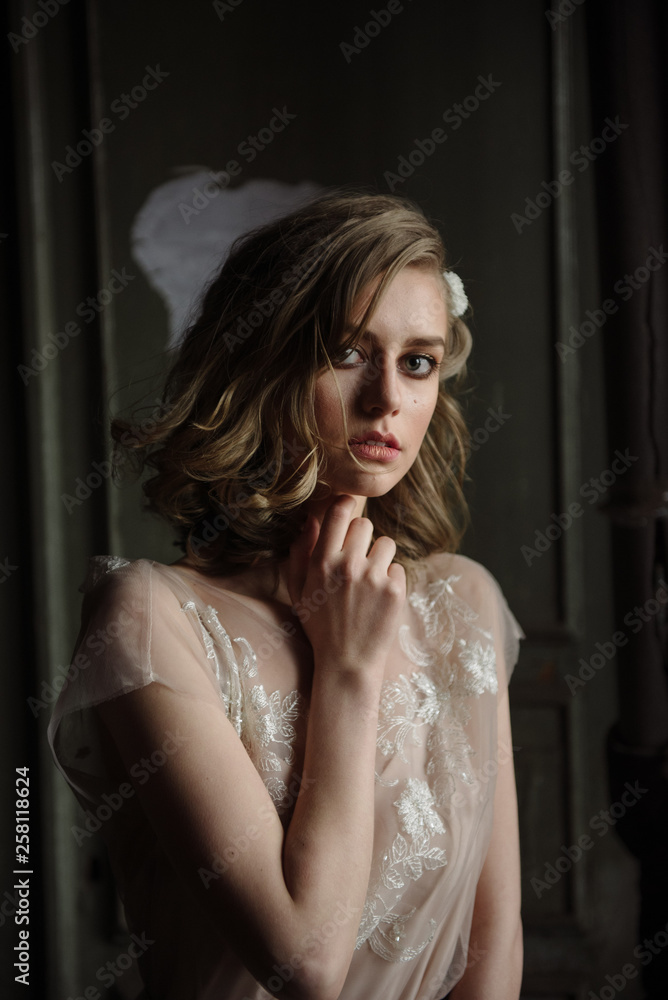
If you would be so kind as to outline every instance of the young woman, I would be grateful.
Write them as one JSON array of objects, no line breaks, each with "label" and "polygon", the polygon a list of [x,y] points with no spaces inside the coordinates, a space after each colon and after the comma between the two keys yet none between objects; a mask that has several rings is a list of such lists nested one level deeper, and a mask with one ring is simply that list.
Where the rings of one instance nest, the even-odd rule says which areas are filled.
[{"label": "young woman", "polygon": [[476,561],[455,553],[467,518],[462,488],[468,436],[456,396],[472,341],[461,316],[468,304],[458,277],[447,271],[442,240],[415,205],[394,197],[335,192],[241,239],[225,261],[169,371],[159,418],[150,431],[117,419],[111,429],[120,451],[133,451],[156,472],[144,485],[148,507],[176,529],[184,556],[173,564],[98,555],[90,564],[73,666],[48,730],[56,760],[87,813],[74,838],[99,828],[109,849],[147,996],[154,1000],[440,1000],[518,1000],[522,967],[518,827],[507,687],[523,634],[492,575]]}]

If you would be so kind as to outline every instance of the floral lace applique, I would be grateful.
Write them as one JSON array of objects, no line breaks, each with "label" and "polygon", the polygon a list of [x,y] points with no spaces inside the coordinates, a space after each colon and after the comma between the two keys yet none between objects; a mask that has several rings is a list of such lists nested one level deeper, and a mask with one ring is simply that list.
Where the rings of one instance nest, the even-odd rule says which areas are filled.
[{"label": "floral lace applique", "polygon": [[[402,674],[382,684],[376,748],[382,755],[409,764],[408,746],[425,746],[427,753],[425,772],[427,780],[407,776],[403,781],[404,789],[394,801],[399,829],[392,843],[375,865],[376,878],[368,893],[358,933],[356,949],[365,943],[385,961],[406,962],[416,958],[434,938],[437,923],[430,919],[426,939],[407,944],[410,924],[417,911],[415,905],[399,913],[399,905],[408,885],[421,879],[425,873],[447,866],[446,848],[433,844],[433,837],[447,837],[449,804],[457,780],[470,784],[475,781],[469,759],[474,755],[465,731],[471,715],[466,703],[469,698],[497,691],[496,660],[492,634],[475,623],[479,616],[452,588],[459,576],[429,582],[424,594],[411,593],[409,600],[424,624],[424,639],[416,641],[408,624],[399,628],[399,646],[416,669],[408,676]],[[228,714],[259,772],[270,772],[263,780],[280,814],[291,800],[281,773],[285,764],[294,763],[295,721],[305,709],[301,693],[293,690],[282,699],[278,690],[268,695],[262,684],[246,687],[242,680],[257,676],[257,661],[251,645],[241,636],[233,640],[244,656],[237,661],[230,638],[210,605],[203,616],[198,613],[208,656],[214,659]],[[231,669],[222,676],[215,647],[222,647]],[[376,780],[383,786],[399,786],[401,779],[384,780],[376,775]],[[183,610],[198,610],[192,601]]]},{"label": "floral lace applique", "polygon": [[429,848],[430,839],[429,835],[417,835],[410,845],[400,832],[395,837],[392,847],[383,857],[381,869],[381,880],[388,889],[400,889],[404,887],[407,880],[417,881],[422,875],[424,870],[432,870],[447,865],[446,851],[440,848]]},{"label": "floral lace applique", "polygon": [[[427,748],[430,752],[426,772],[432,779],[438,807],[447,809],[448,800],[454,788],[455,776],[469,784],[474,780],[469,761],[474,754],[464,731],[471,715],[464,699],[482,694],[486,690],[497,693],[496,658],[492,634],[475,624],[478,614],[454,592],[452,586],[460,577],[452,575],[446,580],[437,580],[428,585],[426,595],[413,593],[408,598],[424,622],[425,642],[417,642],[412,638],[410,625],[399,626],[399,643],[407,658],[423,670],[385,682],[381,693],[377,746],[384,756],[396,756],[408,764],[405,748],[409,736],[414,746],[422,746],[423,738],[419,730],[428,726]],[[484,645],[478,637],[468,641],[460,633],[475,631],[487,641]],[[376,774],[377,782],[384,785],[396,785],[397,779],[387,781]],[[439,643],[434,652],[435,637]],[[429,675],[422,671],[431,668]]]},{"label": "floral lace applique", "polygon": [[[419,644],[412,644],[409,639],[410,627],[404,625],[400,630],[400,643],[405,653],[416,665],[423,667],[445,664],[445,657],[452,651],[457,632],[468,629],[477,632],[489,642],[493,651],[493,634],[474,623],[479,616],[466,602],[455,593],[451,583],[460,580],[460,575],[451,575],[446,579],[438,579],[428,585],[426,594],[411,593],[408,599],[410,604],[416,609],[424,623],[427,645],[431,646],[431,640],[438,636],[440,640],[436,649],[432,651]],[[467,646],[466,640],[460,639],[460,646]]]},{"label": "floral lace applique", "polygon": [[430,944],[434,937],[437,926],[435,919],[429,919],[429,933],[427,938],[415,946],[402,947],[407,923],[415,914],[417,908],[413,907],[405,914],[396,913],[391,910],[382,915],[374,913],[375,902],[366,906],[360,929],[361,933],[357,940],[356,951],[367,940],[371,950],[385,960],[391,962],[404,962],[413,960]]},{"label": "floral lace applique", "polygon": [[291,765],[294,761],[294,743],[296,734],[293,724],[303,706],[303,699],[298,691],[290,691],[281,702],[279,690],[268,696],[262,685],[255,685],[249,693],[246,717],[247,724],[242,735],[242,740],[260,770],[269,771],[281,771],[281,758],[272,750],[267,749],[270,744],[279,744],[285,747],[283,761]]},{"label": "floral lace applique", "polygon": [[82,584],[78,587],[79,592],[84,593],[93,588],[101,578],[110,572],[122,567],[130,564],[129,560],[123,557],[108,555],[94,556],[90,558],[86,577]]},{"label": "floral lace applique", "polygon": [[[213,661],[216,678],[221,686],[221,694],[228,710],[228,699],[222,685],[223,681],[213,639],[210,631],[212,627],[211,612],[215,615],[214,609],[208,607],[204,616],[195,602],[191,600],[181,604],[181,610],[184,614],[192,616],[198,625],[206,653],[207,658]],[[231,653],[231,644],[227,634],[223,628],[224,636],[219,633],[219,639],[222,643],[225,651]]]},{"label": "floral lace applique", "polygon": [[[290,691],[281,702],[280,691],[275,691],[268,695],[262,685],[256,685],[251,689],[246,706],[245,724],[241,734],[242,741],[259,771],[281,771],[284,763],[291,766],[295,759],[294,746],[297,733],[293,724],[300,714],[306,715],[304,699],[297,690]],[[280,815],[293,802],[283,779],[274,775],[263,780]],[[283,748],[282,757],[269,747],[271,743]]]},{"label": "floral lace applique", "polygon": [[407,881],[417,881],[425,872],[443,867],[447,864],[446,852],[442,848],[430,846],[432,837],[446,833],[445,827],[435,808],[434,798],[427,782],[408,777],[405,790],[395,802],[403,832],[411,838],[410,842],[400,833],[396,834],[391,849],[383,854],[379,880],[367,897],[359,930],[356,948],[360,948],[366,940],[374,952],[387,961],[398,962],[408,961],[420,954],[434,937],[436,921],[430,920],[430,935],[417,946],[405,946],[403,942],[407,923],[415,912],[415,906],[403,915],[395,912],[390,902],[383,899],[382,890],[395,890],[395,901],[400,900]]},{"label": "floral lace applique", "polygon": [[497,694],[498,688],[498,682],[496,670],[496,656],[493,644],[489,644],[484,647],[479,640],[474,640],[463,647],[460,652],[459,657],[466,670],[465,685],[467,694],[478,695],[487,690]]},{"label": "floral lace applique", "polygon": [[477,754],[470,745],[464,726],[470,715],[464,704],[460,704],[459,708],[461,719],[451,715],[447,727],[434,728],[430,734],[427,745],[430,755],[427,763],[426,772],[432,783],[432,790],[439,810],[449,816],[451,807],[451,798],[456,788],[456,779],[468,785],[475,785],[476,777],[470,761]]},{"label": "floral lace applique", "polygon": [[[198,624],[208,659],[213,660],[213,667],[228,718],[234,726],[237,735],[241,736],[243,729],[243,700],[240,674],[230,638],[220,622],[216,610],[209,604],[202,613],[196,603],[191,600],[182,604],[181,609],[184,613],[192,615]],[[225,673],[221,672],[220,662],[216,650],[214,635],[222,648],[225,661],[230,665],[231,669]],[[252,676],[257,670],[254,662],[245,657],[242,666],[248,676]]]},{"label": "floral lace applique", "polygon": [[[418,727],[425,725],[433,725],[437,720],[449,696],[446,690],[441,689],[426,675],[414,672],[409,680],[402,674],[397,679],[385,682],[381,695],[377,747],[385,755],[396,755],[405,763],[409,763],[404,751],[405,740],[411,735],[415,745],[421,745],[421,737],[417,731]],[[391,737],[391,730],[396,730]]]},{"label": "floral lace applique", "polygon": [[[366,942],[374,952],[390,962],[405,962],[417,956],[434,937],[435,923],[426,941],[407,947],[403,943],[415,906],[403,915],[395,911],[408,882],[420,879],[424,873],[447,865],[446,849],[432,844],[433,837],[449,835],[442,818],[449,816],[451,798],[458,779],[470,785],[475,781],[470,761],[475,755],[464,729],[472,716],[466,699],[498,690],[495,652],[492,633],[475,624],[480,615],[452,590],[458,575],[428,583],[425,594],[413,593],[408,598],[424,624],[424,641],[416,641],[409,625],[399,626],[399,645],[406,656],[418,669],[385,682],[381,694],[377,742],[378,752],[409,764],[408,746],[427,746],[426,781],[413,777],[404,778],[404,789],[394,802],[401,831],[381,858],[379,876],[368,894],[358,934],[357,949]],[[376,782],[386,787],[400,784],[400,778],[383,779],[376,773]]]},{"label": "floral lace applique", "polygon": [[404,833],[413,838],[427,838],[432,835],[446,833],[441,819],[435,809],[434,797],[427,782],[412,778],[408,778],[406,782],[406,789],[393,804],[397,807],[401,825]]},{"label": "floral lace applique", "polygon": [[[249,755],[259,771],[280,772],[284,764],[291,765],[294,761],[294,747],[296,732],[293,724],[301,712],[306,715],[303,696],[294,689],[281,700],[279,690],[267,695],[263,685],[255,685],[247,691],[242,680],[257,677],[258,672],[256,655],[248,640],[241,636],[231,639],[219,620],[217,610],[208,604],[202,615],[194,601],[188,601],[181,607],[184,612],[194,613],[199,623],[208,658],[213,659],[217,678],[227,714]],[[289,799],[286,783],[274,773],[263,780],[279,813]],[[215,642],[223,648],[225,660],[230,669],[222,675]],[[232,640],[242,650],[242,659],[240,668],[232,646]],[[271,744],[282,748],[282,757],[272,748]]]}]

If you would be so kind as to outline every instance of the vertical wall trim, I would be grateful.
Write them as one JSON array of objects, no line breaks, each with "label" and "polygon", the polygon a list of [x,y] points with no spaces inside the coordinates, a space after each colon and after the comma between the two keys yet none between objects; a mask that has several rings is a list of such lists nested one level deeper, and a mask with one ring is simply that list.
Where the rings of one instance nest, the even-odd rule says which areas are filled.
[{"label": "vertical wall trim", "polygon": [[[561,514],[579,495],[582,471],[581,448],[581,370],[578,352],[568,355],[563,362],[554,350],[554,361],[556,372],[558,443]],[[559,342],[567,342],[570,325],[578,326],[580,313],[577,238],[576,183],[564,186],[554,202],[555,212],[554,225],[556,323],[554,328]],[[573,16],[556,25],[552,33],[553,177],[557,179],[562,170],[571,170],[570,156],[575,147],[574,124],[574,71]],[[582,573],[584,553],[582,522],[577,519],[561,537],[562,579],[562,606],[564,610],[564,625],[574,638],[582,634],[584,623],[584,586]]]},{"label": "vertical wall trim", "polygon": [[[111,252],[112,240],[109,199],[107,143],[102,143],[92,152],[95,217],[96,257],[101,288],[103,283],[103,276],[108,276],[112,268]],[[100,14],[98,0],[86,0],[87,41],[89,73],[89,88],[91,104],[91,119],[98,122],[104,117],[108,106],[105,102],[100,35]],[[114,348],[115,340],[115,311],[113,305],[103,310],[99,318],[101,371],[100,389],[105,415],[111,387],[116,390],[118,382]],[[122,555],[121,547],[119,491],[108,476],[104,484],[108,514],[106,526],[106,539],[105,552],[109,554]],[[111,440],[105,425],[104,437],[108,450],[105,458],[111,459]]]},{"label": "vertical wall trim", "polygon": [[[26,387],[26,412],[29,453],[31,545],[32,552],[31,583],[34,605],[34,639],[37,656],[34,675],[37,684],[52,680],[56,665],[70,642],[66,569],[68,565],[61,506],[49,500],[60,493],[63,452],[61,439],[62,411],[58,365],[49,363]],[[41,35],[23,48],[16,69],[18,197],[21,255],[21,295],[25,336],[24,355],[28,357],[32,348],[45,341],[48,332],[58,328],[54,278],[56,265],[52,237],[47,137],[43,39]],[[37,727],[38,749],[42,779],[41,796],[45,827],[44,842],[54,846],[39,859],[46,911],[47,978],[49,1000],[65,997],[78,972],[78,931],[76,893],[72,890],[78,878],[74,842],[69,833],[76,816],[76,803],[54,766],[41,724]],[[25,3],[17,3],[17,22],[30,12]]]},{"label": "vertical wall trim", "polygon": [[[582,445],[581,370],[579,353],[568,354],[563,361],[554,349],[554,356],[557,411],[557,447],[560,487],[560,513],[567,511],[569,504],[579,500],[582,481]],[[555,199],[554,236],[556,320],[555,332],[558,342],[567,342],[571,325],[578,327],[580,312],[577,225],[577,182],[562,186],[560,195]],[[553,175],[556,180],[564,169],[572,173],[570,157],[575,147],[575,105],[574,32],[582,20],[569,16],[554,25],[552,33]],[[573,642],[565,656],[575,659],[577,645],[585,631],[584,552],[584,528],[581,519],[575,519],[560,539],[561,573],[561,600],[565,630]],[[581,700],[573,699],[567,713],[568,744],[566,760],[570,803],[568,811],[574,833],[579,833],[579,820],[585,812],[579,766],[586,752],[582,729],[586,724]],[[583,866],[574,866],[572,872],[572,904],[578,925],[586,912],[586,873]],[[557,2],[552,2],[552,10],[556,10]]]}]

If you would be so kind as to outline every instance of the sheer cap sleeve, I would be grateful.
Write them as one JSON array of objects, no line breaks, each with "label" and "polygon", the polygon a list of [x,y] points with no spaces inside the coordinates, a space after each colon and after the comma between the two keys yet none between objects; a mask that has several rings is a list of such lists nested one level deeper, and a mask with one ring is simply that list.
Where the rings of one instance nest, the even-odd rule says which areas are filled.
[{"label": "sheer cap sleeve", "polygon": [[65,680],[48,726],[48,739],[57,765],[74,790],[87,799],[95,799],[94,790],[104,779],[105,768],[99,730],[90,710],[97,705],[157,681],[183,694],[213,702],[225,711],[224,687],[219,683],[220,663],[209,656],[196,614],[190,615],[187,606],[169,586],[150,560],[142,559],[132,562],[118,557],[96,556],[89,561],[88,574],[79,589],[84,595],[81,612],[81,625]]},{"label": "sheer cap sleeve", "polygon": [[462,554],[442,553],[432,557],[439,574],[451,578],[457,590],[475,612],[477,625],[489,633],[493,641],[495,665],[499,696],[506,690],[519,657],[519,642],[527,636],[511,610],[496,578],[484,565]]},{"label": "sheer cap sleeve", "polygon": [[500,692],[507,688],[519,657],[519,642],[527,637],[522,628],[512,612],[497,580],[486,568],[481,566],[484,575],[489,587],[488,597],[492,631],[495,645],[497,678]]}]

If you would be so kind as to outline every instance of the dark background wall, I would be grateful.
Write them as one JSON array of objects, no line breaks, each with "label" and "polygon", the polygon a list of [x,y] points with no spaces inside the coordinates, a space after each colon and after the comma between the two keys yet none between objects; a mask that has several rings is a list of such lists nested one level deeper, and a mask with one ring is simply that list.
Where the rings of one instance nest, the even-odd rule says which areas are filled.
[{"label": "dark background wall", "polygon": [[[605,440],[600,330],[563,358],[556,349],[604,298],[597,285],[592,163],[576,150],[600,136],[605,122],[589,119],[585,23],[578,3],[560,16],[533,2],[403,0],[385,27],[355,54],[341,50],[382,6],[343,0],[335,5],[239,0],[232,4],[110,0],[43,5],[14,0],[5,15],[4,180],[0,221],[0,286],[3,419],[0,432],[5,457],[0,578],[4,632],[0,706],[2,850],[0,864],[2,982],[14,985],[12,950],[18,939],[12,911],[15,767],[31,766],[31,973],[33,996],[56,1000],[81,995],[102,962],[120,951],[124,934],[102,846],[94,837],[77,847],[70,830],[80,813],[51,761],[45,737],[53,682],[66,669],[78,629],[79,593],[88,555],[99,553],[173,561],[177,556],[165,528],[139,511],[139,485],[119,490],[106,479],[74,508],[61,500],[109,454],[108,414],[150,395],[167,341],[167,311],[132,259],[129,234],[133,219],[151,191],[188,164],[223,169],[245,137],[266,125],[277,107],[297,116],[232,182],[231,189],[257,177],[326,185],[358,183],[411,196],[437,222],[474,306],[470,425],[480,430],[468,490],[474,521],[461,549],[494,572],[527,636],[510,690],[521,819],[526,964],[523,998],[582,999],[633,956],[636,867],[614,836],[614,823],[570,866],[564,853],[610,805],[605,780],[603,738],[616,713],[614,658],[577,688],[569,680],[612,633],[608,526],[584,490],[628,443]],[[94,319],[83,323],[76,307],[124,267],[135,277]],[[65,173],[51,167],[107,116],[114,126],[90,155]],[[387,176],[437,127],[448,135],[400,185]],[[122,118],[113,103],[159,65],[163,81]],[[491,80],[489,96],[464,116],[456,112],[482,80]],[[559,532],[557,519],[573,502],[582,514]],[[490,408],[506,415],[498,431],[483,432]],[[106,995],[132,995],[129,972]],[[54,340],[74,320],[82,332]],[[572,184],[554,183],[563,169],[571,169]],[[554,538],[536,551],[537,531]]]}]

